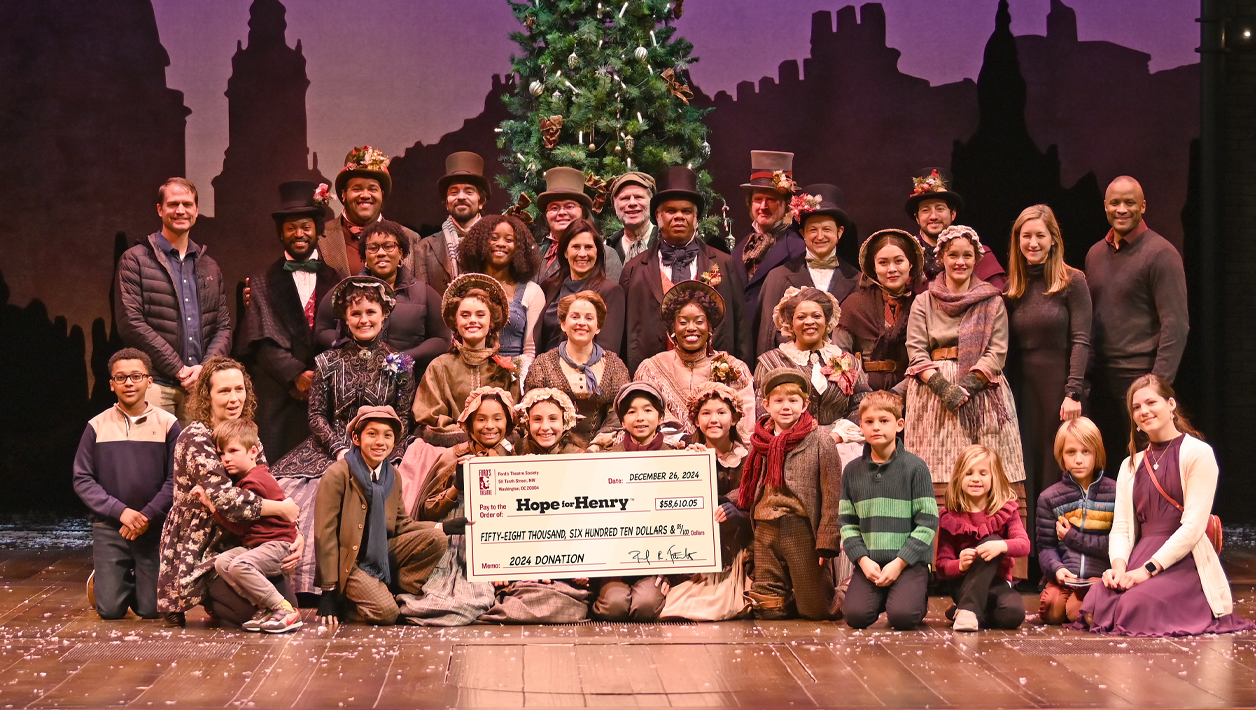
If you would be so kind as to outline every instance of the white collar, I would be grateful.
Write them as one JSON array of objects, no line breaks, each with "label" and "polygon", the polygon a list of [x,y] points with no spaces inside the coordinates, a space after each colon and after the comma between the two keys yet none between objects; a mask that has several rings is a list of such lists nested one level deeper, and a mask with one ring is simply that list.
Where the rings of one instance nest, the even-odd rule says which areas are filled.
[{"label": "white collar", "polygon": [[778,347],[784,355],[800,367],[808,367],[812,352],[820,352],[822,364],[836,357],[840,357],[843,353],[842,349],[830,341],[817,351],[802,351],[793,341],[785,341]]}]

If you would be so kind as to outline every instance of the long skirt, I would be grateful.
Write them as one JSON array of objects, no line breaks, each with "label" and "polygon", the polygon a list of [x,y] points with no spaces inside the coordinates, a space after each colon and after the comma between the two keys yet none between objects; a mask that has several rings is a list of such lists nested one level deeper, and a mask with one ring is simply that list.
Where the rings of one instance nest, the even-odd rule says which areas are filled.
[{"label": "long skirt", "polygon": [[[999,454],[1004,471],[1011,483],[1022,483],[1026,477],[1014,398],[1006,383],[989,387],[974,396],[960,408],[964,419],[973,423],[966,426],[957,413],[950,412],[932,390],[913,377],[909,378],[907,390],[905,448],[925,461],[934,483],[947,483],[951,478],[955,464],[962,450],[971,444],[984,444]],[[934,361],[938,372],[952,383],[957,382],[957,363],[953,360]],[[1001,418],[998,413],[999,408],[1004,412]],[[964,408],[974,408],[967,413]]]},{"label": "long skirt", "polygon": [[[1082,604],[1075,628],[1099,633],[1139,637],[1190,636],[1209,633],[1230,633],[1256,629],[1252,621],[1233,613],[1220,617],[1214,617],[1203,588],[1193,554],[1188,553],[1185,557],[1144,582],[1124,591],[1111,590],[1100,583],[1093,584]],[[1173,534],[1166,531],[1159,534],[1148,534],[1137,541],[1130,555],[1128,569],[1136,569],[1146,563]]]},{"label": "long skirt", "polygon": [[[1019,411],[1026,472],[1026,485],[1028,500],[1036,502],[1039,494],[1048,487],[1061,480],[1061,470],[1054,457],[1054,440],[1061,423],[1059,414],[1067,382],[1070,350],[1024,350],[1020,353],[1022,366],[1021,407]],[[1036,504],[1029,509],[1029,530],[1035,530]]]}]

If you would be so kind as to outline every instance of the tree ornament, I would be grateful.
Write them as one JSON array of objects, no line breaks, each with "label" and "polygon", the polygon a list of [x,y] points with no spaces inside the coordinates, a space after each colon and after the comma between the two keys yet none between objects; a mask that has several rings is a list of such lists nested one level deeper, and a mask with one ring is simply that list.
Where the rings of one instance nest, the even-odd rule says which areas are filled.
[{"label": "tree ornament", "polygon": [[648,50],[643,46],[638,46],[634,52],[635,59],[642,61],[646,60],[648,56]]},{"label": "tree ornament", "polygon": [[681,19],[683,12],[683,6],[684,0],[675,0],[674,7],[673,5],[672,12],[673,18],[677,20]]},{"label": "tree ornament", "polygon": [[579,61],[578,55],[573,51],[571,55],[569,55],[568,60],[568,66],[575,69]]},{"label": "tree ornament", "polygon": [[551,96],[552,100],[556,102],[562,100],[563,96],[559,90],[555,90]]},{"label": "tree ornament", "polygon": [[563,123],[563,116],[558,115],[540,118],[540,125],[545,149],[552,149],[556,147],[560,134]]},{"label": "tree ornament", "polygon": [[543,92],[545,87],[542,81],[535,80],[530,83],[529,88],[530,93],[534,96],[540,96]]},{"label": "tree ornament", "polygon": [[619,154],[623,151],[620,145],[615,145],[613,149],[613,153]]},{"label": "tree ornament", "polygon": [[626,136],[623,141],[625,146],[628,151],[632,151],[634,147],[635,143],[635,138],[632,136]]}]

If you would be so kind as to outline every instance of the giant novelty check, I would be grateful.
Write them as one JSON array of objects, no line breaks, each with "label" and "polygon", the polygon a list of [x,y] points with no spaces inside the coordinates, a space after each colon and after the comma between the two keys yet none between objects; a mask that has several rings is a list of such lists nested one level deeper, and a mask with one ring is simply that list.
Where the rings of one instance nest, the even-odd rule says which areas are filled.
[{"label": "giant novelty check", "polygon": [[718,506],[714,455],[709,452],[677,451],[608,453],[554,456],[482,457],[467,462],[466,509],[469,520],[467,558],[469,578],[475,582],[709,572],[721,570],[719,531],[712,514]]}]

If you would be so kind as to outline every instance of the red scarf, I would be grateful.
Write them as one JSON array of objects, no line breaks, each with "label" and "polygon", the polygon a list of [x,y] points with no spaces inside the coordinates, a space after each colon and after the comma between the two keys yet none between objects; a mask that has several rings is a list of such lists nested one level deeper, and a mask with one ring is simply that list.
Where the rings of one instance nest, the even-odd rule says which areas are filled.
[{"label": "red scarf", "polygon": [[810,412],[805,411],[792,428],[777,435],[773,434],[770,415],[765,415],[757,421],[751,440],[751,447],[744,466],[739,495],[739,507],[747,511],[753,506],[756,493],[761,481],[766,480],[766,484],[780,489],[784,483],[784,466],[786,455],[791,451],[816,428],[816,423]]}]

